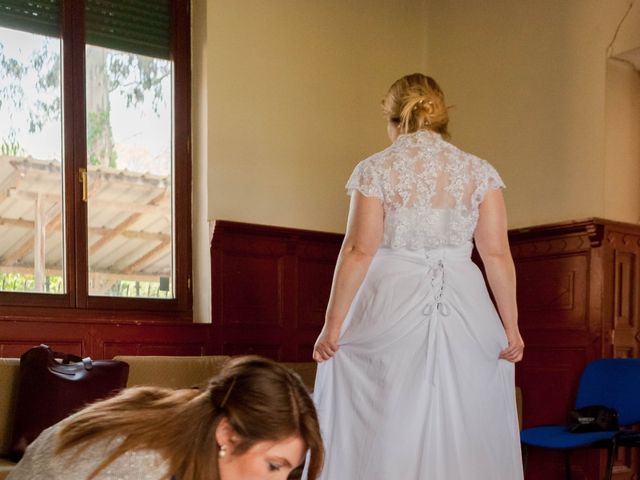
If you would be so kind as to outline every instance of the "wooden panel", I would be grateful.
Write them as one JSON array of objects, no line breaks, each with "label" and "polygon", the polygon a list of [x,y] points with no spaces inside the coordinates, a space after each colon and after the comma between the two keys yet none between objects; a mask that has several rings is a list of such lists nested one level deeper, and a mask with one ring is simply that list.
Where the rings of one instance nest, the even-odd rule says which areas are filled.
[{"label": "wooden panel", "polygon": [[532,259],[520,259],[517,264],[518,303],[520,315],[520,321],[523,328],[584,329],[588,328],[586,313],[587,307],[587,290],[588,260],[585,254],[549,258],[539,257]]},{"label": "wooden panel", "polygon": [[[637,357],[639,353],[638,312],[638,284],[640,248],[640,227],[599,219],[579,221],[514,230],[509,233],[518,277],[518,297],[521,326],[526,345],[524,360],[516,366],[516,383],[522,387],[524,427],[552,423],[563,423],[574,401],[579,378],[587,362],[602,357]],[[532,449],[526,480],[559,480],[564,478],[562,456],[555,452],[542,449]],[[575,479],[593,479],[604,478],[605,453],[587,449],[572,453],[572,471]],[[614,480],[630,480],[638,473],[637,451],[620,451],[614,473]]]},{"label": "wooden panel", "polygon": [[317,332],[323,327],[325,313],[329,296],[335,263],[335,258],[331,261],[324,261],[304,258],[300,258],[298,265],[298,281],[297,285],[298,291],[298,327],[302,329],[309,329]]},{"label": "wooden panel", "polygon": [[[519,320],[526,347],[523,361],[516,366],[516,383],[522,388],[523,402],[523,428],[540,425],[565,423],[569,411],[573,406],[580,376],[587,362],[597,355],[599,332],[591,332],[590,304],[593,249],[601,248],[602,228],[589,222],[564,224],[510,232],[510,241],[516,267]],[[563,479],[564,458],[558,452],[542,449],[530,449],[526,480],[546,480]],[[591,478],[593,469],[598,467],[598,459],[576,451],[572,456],[572,471],[576,479]]]},{"label": "wooden panel", "polygon": [[336,259],[342,240],[342,235],[221,221],[216,223],[211,247],[212,269],[212,312],[214,325],[219,327],[219,334],[213,341],[224,354],[259,353],[279,360],[302,361],[310,359],[310,348],[323,324]]},{"label": "wooden panel", "polygon": [[119,355],[129,355],[180,356],[198,356],[205,355],[207,350],[202,344],[178,344],[171,342],[171,339],[167,339],[167,343],[163,344],[153,343],[143,343],[109,342],[105,342],[102,356],[105,358],[112,358]]},{"label": "wooden panel", "polygon": [[224,283],[220,286],[222,299],[222,314],[219,320],[221,324],[263,325],[267,324],[283,326],[282,298],[280,292],[284,273],[283,269],[284,263],[282,256],[260,256],[249,253],[242,254],[236,253],[224,253],[221,258],[220,265],[224,278]]},{"label": "wooden panel", "polygon": [[614,346],[616,350],[616,356],[631,357],[637,356],[639,343],[638,338],[638,292],[637,288],[638,264],[638,254],[615,249],[613,253],[614,259],[613,272],[614,276],[612,306],[612,322],[615,333]]},{"label": "wooden panel", "polygon": [[[640,353],[640,330],[638,325],[639,303],[638,279],[640,274],[640,235],[633,233],[626,229],[619,229],[613,228],[607,232],[607,242],[610,247],[610,251],[606,261],[611,263],[608,273],[608,301],[605,310],[609,318],[607,324],[612,330],[613,356],[617,358],[637,358]],[[637,479],[640,472],[640,454],[637,449],[620,449],[615,464],[615,480],[624,480]]]},{"label": "wooden panel", "polygon": [[[31,348],[46,342],[40,342],[36,341],[3,341],[0,345],[0,357],[5,358],[18,358],[25,352]],[[53,350],[73,354],[79,356],[84,356],[85,349],[83,349],[82,342],[75,342],[71,341],[67,342],[61,341],[51,342],[45,343]]]},{"label": "wooden panel", "polygon": [[57,350],[82,356],[90,356],[95,359],[109,358],[121,354],[144,355],[198,355],[214,353],[211,340],[212,332],[211,326],[207,325],[172,323],[129,323],[124,319],[119,324],[108,322],[94,322],[89,324],[20,320],[16,320],[12,322],[0,321],[0,357],[18,357],[29,348],[44,343]]},{"label": "wooden panel", "polygon": [[[589,354],[585,348],[575,347],[561,347],[535,346],[527,345],[526,357],[518,367],[518,374],[517,383],[522,388],[523,400],[523,427],[527,428],[532,426],[565,422],[569,411],[573,405],[581,372],[588,361]],[[553,384],[553,388],[548,387]]]}]

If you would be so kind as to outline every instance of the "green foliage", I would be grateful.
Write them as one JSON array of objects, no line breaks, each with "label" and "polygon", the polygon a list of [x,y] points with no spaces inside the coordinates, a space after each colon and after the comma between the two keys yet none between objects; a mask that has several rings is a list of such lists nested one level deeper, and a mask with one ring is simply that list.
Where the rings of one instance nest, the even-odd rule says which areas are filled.
[{"label": "green foliage", "polygon": [[[107,295],[121,297],[144,298],[172,298],[172,291],[161,291],[159,282],[122,280],[114,282]],[[36,292],[34,274],[6,273],[0,272],[0,291],[7,292]],[[45,278],[44,292],[39,293],[64,294],[64,282],[62,276],[52,275]]]},{"label": "green foliage", "polygon": [[143,56],[121,52],[110,52],[106,61],[109,80],[109,90],[113,91],[119,88],[123,88],[123,94],[126,98],[127,108],[144,102],[146,92],[151,92],[153,96],[152,103],[154,111],[157,115],[159,103],[163,100],[162,80],[171,74],[171,68],[170,63],[165,61]]},{"label": "green foliage", "polygon": [[14,139],[10,138],[8,139],[2,139],[2,143],[0,145],[0,155],[15,156],[24,155],[24,150],[19,143],[16,143]]},{"label": "green foliage", "polygon": [[[24,92],[20,83],[22,79],[26,74],[28,70],[28,66],[23,64],[17,59],[6,56],[4,52],[4,47],[0,42],[0,85],[3,85],[0,89],[0,111],[7,104],[11,107],[18,109],[22,108],[22,103],[24,99]],[[10,113],[11,108],[8,109]]]},{"label": "green foliage", "polygon": [[160,289],[160,282],[133,281],[129,280],[119,280],[113,284],[108,295],[123,297],[150,298],[172,298],[172,291],[164,291]]},{"label": "green foliage", "polygon": [[[88,161],[89,165],[96,166],[102,166],[102,160],[101,158],[104,153],[104,145],[100,142],[104,142],[105,136],[109,141],[109,145],[113,144],[112,133],[110,126],[110,114],[108,109],[95,112],[89,112],[87,120],[87,141]],[[109,152],[108,166],[111,168],[116,168],[117,152],[112,147]]]},{"label": "green foliage", "polygon": [[[0,272],[0,291],[11,292],[36,292],[34,274],[6,273]],[[47,276],[45,280],[44,291],[39,293],[45,293],[60,294],[64,293],[64,284],[61,276]]]},{"label": "green foliage", "polygon": [[[61,108],[60,82],[61,78],[61,58],[58,50],[53,50],[50,43],[44,41],[41,48],[34,52],[27,63],[5,55],[4,46],[0,42],[0,112],[7,105],[6,114],[11,115],[12,110],[28,109],[29,119],[29,131],[32,133],[41,131],[44,125],[49,121],[60,118]],[[171,74],[171,63],[164,60],[123,52],[107,51],[105,65],[109,93],[121,88],[128,108],[143,103],[148,92],[152,95],[152,105],[155,113],[158,114],[158,107],[164,99],[162,85],[162,80]],[[40,99],[26,99],[21,80],[31,71],[36,72],[38,79],[36,86],[37,92],[45,94],[46,101]]]}]

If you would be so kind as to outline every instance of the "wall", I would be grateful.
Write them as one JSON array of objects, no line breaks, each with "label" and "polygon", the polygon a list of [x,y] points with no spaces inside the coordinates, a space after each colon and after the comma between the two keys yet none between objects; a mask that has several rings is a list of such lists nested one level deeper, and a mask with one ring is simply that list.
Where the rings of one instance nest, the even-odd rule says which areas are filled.
[{"label": "wall", "polygon": [[[194,153],[199,163],[194,181],[194,200],[201,213],[194,219],[199,245],[194,248],[195,282],[196,317],[208,318],[208,297],[198,297],[200,288],[210,291],[205,269],[209,266],[205,220],[220,219],[342,233],[348,205],[343,186],[355,163],[388,144],[378,102],[392,81],[407,72],[428,71],[443,85],[451,109],[453,142],[491,161],[504,176],[511,228],[597,216],[636,222],[638,163],[628,151],[622,161],[612,144],[621,145],[609,133],[612,71],[608,71],[606,58],[640,46],[640,5],[636,5],[624,22],[614,43],[609,47],[617,27],[629,4],[628,0],[537,0],[533,2],[450,0],[270,0],[194,0],[194,39],[199,49],[194,64],[194,105]],[[626,180],[624,187],[616,188],[620,179]]]},{"label": "wall", "polygon": [[426,51],[425,2],[421,0],[270,0],[210,0],[207,4],[208,218],[336,232],[344,231],[348,203],[343,184],[358,161],[387,145],[385,125],[380,108],[380,101],[392,81],[406,73],[422,70]]},{"label": "wall", "polygon": [[[605,104],[606,52],[618,24],[630,3],[626,0],[585,0],[514,2],[510,0],[475,2],[464,0],[430,0],[428,4],[428,70],[441,83],[450,104],[456,105],[452,112],[452,129],[454,142],[492,162],[501,172],[508,187],[505,193],[509,210],[510,226],[517,227],[611,214],[605,207]],[[614,54],[640,45],[640,8],[637,4],[624,23],[612,50]]]},{"label": "wall", "polygon": [[640,73],[630,64],[616,60],[609,60],[607,64],[606,77],[606,123],[605,138],[606,142],[605,197],[605,218],[633,222],[640,222]]},{"label": "wall", "polygon": [[194,0],[191,5],[192,37],[192,153],[193,168],[192,195],[192,249],[193,319],[195,323],[205,323],[211,320],[211,283],[208,208],[208,186],[207,182],[208,162],[208,88],[209,68],[207,44],[207,2],[203,0]]}]

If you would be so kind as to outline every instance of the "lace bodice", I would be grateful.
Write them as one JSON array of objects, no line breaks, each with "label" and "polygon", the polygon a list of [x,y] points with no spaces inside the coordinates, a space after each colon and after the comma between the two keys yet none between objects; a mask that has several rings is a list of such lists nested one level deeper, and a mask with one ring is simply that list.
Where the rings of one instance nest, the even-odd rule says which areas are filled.
[{"label": "lace bodice", "polygon": [[391,146],[359,163],[345,186],[350,194],[357,190],[366,196],[380,198],[384,207],[384,237],[381,246],[393,248],[428,249],[446,246],[456,246],[471,241],[479,216],[479,206],[487,190],[505,186],[496,170],[486,161],[463,151],[443,139],[438,133],[422,130],[411,134],[400,135]]}]

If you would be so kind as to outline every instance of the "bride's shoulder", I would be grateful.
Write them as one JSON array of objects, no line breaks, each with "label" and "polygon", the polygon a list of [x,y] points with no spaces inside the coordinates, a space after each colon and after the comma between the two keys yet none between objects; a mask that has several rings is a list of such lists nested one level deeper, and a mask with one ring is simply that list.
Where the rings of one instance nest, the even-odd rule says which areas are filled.
[{"label": "bride's shoulder", "polygon": [[356,168],[362,168],[367,167],[372,168],[383,168],[389,166],[396,160],[399,158],[398,152],[393,149],[393,145],[390,146],[371,155],[365,158],[359,162],[356,166]]}]

